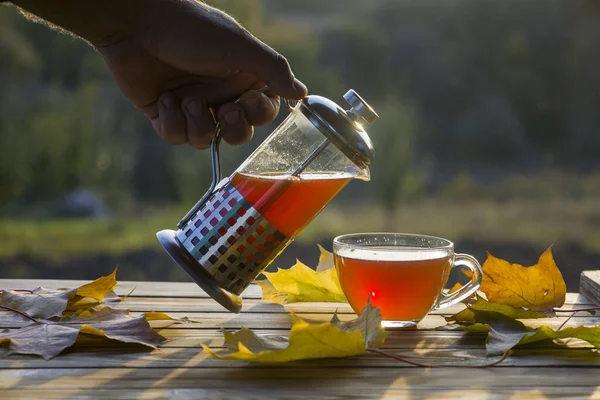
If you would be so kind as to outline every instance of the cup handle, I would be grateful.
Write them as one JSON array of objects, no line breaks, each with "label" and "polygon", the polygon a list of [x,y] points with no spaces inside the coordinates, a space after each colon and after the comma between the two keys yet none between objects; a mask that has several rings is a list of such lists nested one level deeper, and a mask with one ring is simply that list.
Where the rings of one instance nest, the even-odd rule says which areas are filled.
[{"label": "cup handle", "polygon": [[452,269],[458,266],[466,266],[472,273],[471,281],[452,294],[448,294],[442,293],[437,305],[435,308],[438,309],[449,307],[458,303],[470,296],[478,290],[481,284],[483,272],[480,264],[475,258],[467,254],[456,254],[454,262],[451,268]]}]

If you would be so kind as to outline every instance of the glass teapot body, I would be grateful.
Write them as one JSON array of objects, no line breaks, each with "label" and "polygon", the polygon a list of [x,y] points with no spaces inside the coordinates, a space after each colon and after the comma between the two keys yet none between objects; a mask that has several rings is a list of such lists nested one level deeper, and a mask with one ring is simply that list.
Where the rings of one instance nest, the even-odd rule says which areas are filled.
[{"label": "glass teapot body", "polygon": [[[317,127],[302,102],[293,108],[288,116],[232,175],[222,180],[217,176],[213,177],[214,181],[220,180],[182,220],[177,231],[165,230],[157,234],[160,242],[176,262],[213,298],[232,312],[239,312],[242,304],[240,295],[252,282],[352,179],[370,180],[368,165],[353,160]],[[213,146],[213,168],[218,165],[218,141]]]}]

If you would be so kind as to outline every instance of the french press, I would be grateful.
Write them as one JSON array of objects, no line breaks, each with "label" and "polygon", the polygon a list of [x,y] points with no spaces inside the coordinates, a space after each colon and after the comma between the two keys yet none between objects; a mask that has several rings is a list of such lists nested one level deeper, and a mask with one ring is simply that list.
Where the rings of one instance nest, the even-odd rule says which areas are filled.
[{"label": "french press", "polygon": [[362,126],[375,122],[379,116],[352,88],[343,96],[351,108],[346,111],[329,99],[316,95],[309,95],[299,102],[285,101],[290,113],[284,120],[230,177],[221,179],[219,156],[220,131],[217,127],[211,146],[212,173],[213,179],[210,188],[177,225],[178,231],[166,229],[157,233],[157,238],[171,258],[202,288],[215,300],[231,312],[239,313],[242,307],[241,294],[248,286],[286,247],[309,222],[353,179],[371,180],[368,166],[374,159],[373,144]]}]

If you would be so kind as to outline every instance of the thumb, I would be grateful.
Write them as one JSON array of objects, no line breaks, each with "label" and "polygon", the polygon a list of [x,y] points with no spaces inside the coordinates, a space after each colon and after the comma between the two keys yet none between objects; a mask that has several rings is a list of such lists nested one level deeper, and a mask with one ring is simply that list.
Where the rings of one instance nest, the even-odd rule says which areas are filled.
[{"label": "thumb", "polygon": [[278,95],[291,100],[300,100],[306,96],[308,92],[306,86],[299,80],[294,75],[286,58],[267,45],[255,39],[257,46],[253,46],[254,50],[243,62],[248,63],[248,71],[256,74],[259,80],[265,82],[271,91]]}]

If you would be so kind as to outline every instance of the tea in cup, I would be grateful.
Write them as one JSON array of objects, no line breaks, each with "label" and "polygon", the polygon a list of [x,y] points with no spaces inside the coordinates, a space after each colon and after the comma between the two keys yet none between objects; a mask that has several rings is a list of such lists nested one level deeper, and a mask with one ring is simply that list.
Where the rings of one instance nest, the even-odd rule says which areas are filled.
[{"label": "tea in cup", "polygon": [[[382,317],[382,325],[386,328],[398,328],[413,327],[433,309],[439,309],[451,306],[470,296],[478,290],[482,279],[482,268],[476,259],[470,255],[454,253],[454,244],[446,239],[424,235],[392,233],[363,233],[337,236],[333,242],[334,261],[342,288],[352,308],[357,314],[361,312],[369,299],[372,305],[379,307]],[[444,291],[451,269],[460,266],[467,267],[472,273],[471,281],[455,292],[448,294]]]}]

